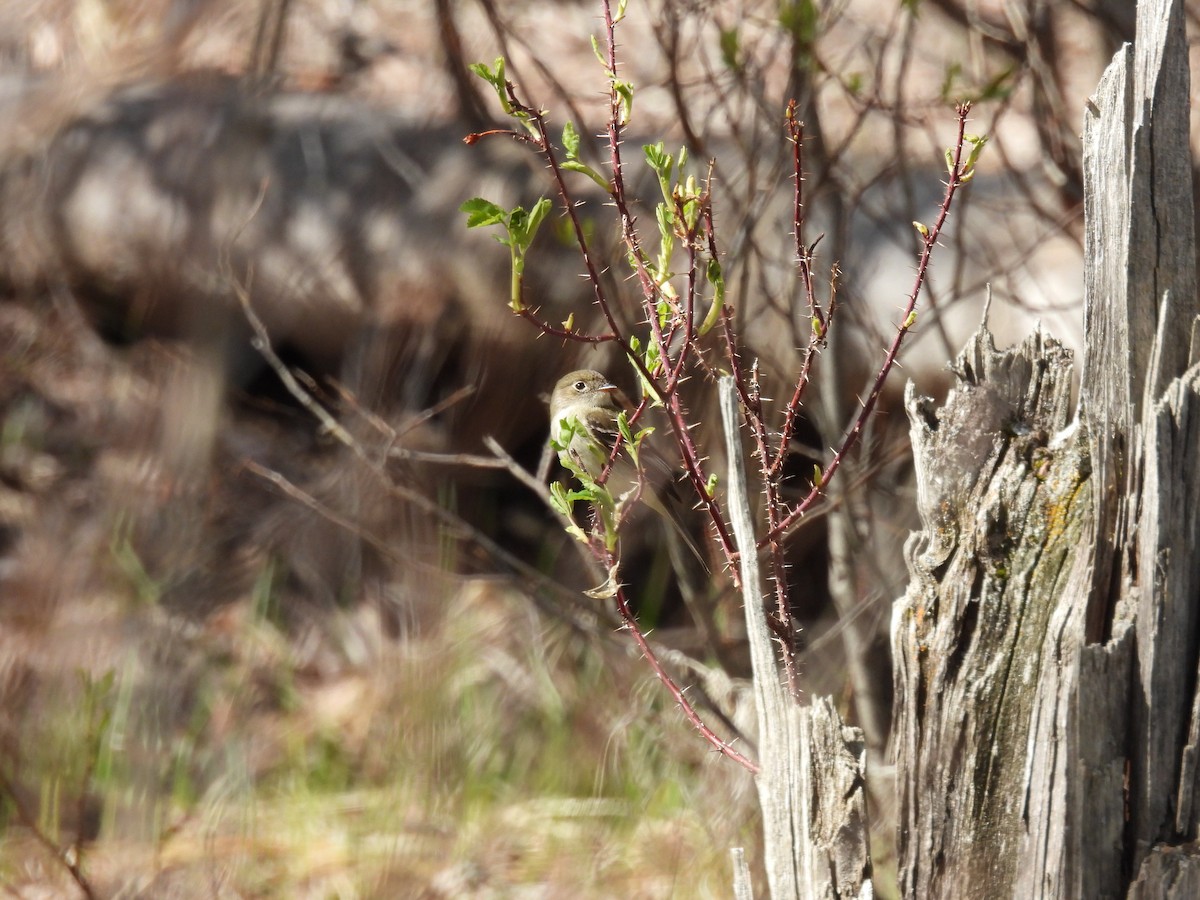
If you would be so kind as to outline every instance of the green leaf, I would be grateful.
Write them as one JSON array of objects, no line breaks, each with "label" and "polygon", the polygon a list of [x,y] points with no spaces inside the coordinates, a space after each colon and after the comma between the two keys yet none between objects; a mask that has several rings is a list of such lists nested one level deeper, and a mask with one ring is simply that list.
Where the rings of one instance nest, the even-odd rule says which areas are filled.
[{"label": "green leaf", "polygon": [[[663,199],[668,208],[668,214],[673,208],[671,176],[676,164],[671,155],[667,153],[663,141],[658,143],[644,145],[643,149],[647,163],[656,175]],[[660,219],[660,229],[664,234],[669,233],[672,229],[663,229],[662,217],[656,212]],[[680,171],[682,168],[682,162],[685,158],[685,151],[680,152]]]},{"label": "green leaf", "polygon": [[467,228],[483,227],[503,223],[507,214],[499,205],[480,197],[474,197],[464,202],[460,207],[460,211],[467,214]]},{"label": "green leaf", "polygon": [[[581,432],[581,426],[577,419],[571,418],[563,421],[557,434],[551,433],[549,441],[550,445],[555,451],[560,453],[567,448],[575,434]],[[565,459],[562,464],[567,465],[567,461]]]},{"label": "green leaf", "polygon": [[572,122],[568,120],[564,125],[562,136],[562,143],[568,160],[577,160],[579,156],[580,145],[581,143],[579,134],[576,128]]},{"label": "green leaf", "polygon": [[504,79],[504,61],[503,57],[498,57],[495,62],[496,70],[494,71],[483,63],[474,63],[469,65],[469,70],[476,75],[490,84],[494,87],[503,85]]},{"label": "green leaf", "polygon": [[966,161],[962,167],[964,174],[971,174],[977,163],[984,148],[990,139],[985,135],[965,135],[964,140],[972,145]]},{"label": "green leaf", "polygon": [[642,147],[647,163],[660,179],[669,179],[673,162],[672,157],[665,152],[664,142],[659,142],[655,144],[647,144]]},{"label": "green leaf", "polygon": [[955,62],[947,66],[940,89],[940,94],[943,102],[949,102],[955,90],[955,86],[962,72],[962,67],[961,63]]},{"label": "green leaf", "polygon": [[725,285],[722,269],[718,260],[714,258],[708,260],[706,268],[706,279],[714,288],[712,303],[699,329],[699,335],[704,336],[714,327],[718,320],[724,306],[725,292]]},{"label": "green leaf", "polygon": [[735,26],[734,28],[722,29],[719,34],[719,45],[722,62],[730,71],[736,71],[741,67],[738,58],[740,46],[740,36],[738,30]]},{"label": "green leaf", "polygon": [[[658,343],[654,341],[650,341],[646,347],[645,356],[646,367],[648,371],[653,371],[660,360],[660,349]],[[649,392],[652,396],[657,397],[653,392]]]},{"label": "green leaf", "polygon": [[701,209],[700,203],[698,199],[692,199],[685,202],[683,209],[684,220],[687,226],[689,233],[692,233],[696,227],[699,217]]},{"label": "green leaf", "polygon": [[633,87],[630,83],[622,81],[615,81],[613,84],[613,89],[621,101],[622,109],[620,124],[623,126],[628,125],[631,120],[632,115],[633,95]]},{"label": "green leaf", "polygon": [[505,62],[503,57],[497,57],[494,64],[494,70],[481,63],[474,63],[469,66],[470,71],[490,84],[496,92],[503,110],[507,114],[512,114],[513,110],[508,98],[505,71]]},{"label": "green leaf", "polygon": [[569,495],[566,487],[560,482],[554,481],[550,485],[551,502],[555,509],[563,515],[570,518],[573,512],[573,502]]},{"label": "green leaf", "polygon": [[815,0],[785,0],[780,6],[778,21],[783,29],[791,34],[797,45],[803,49],[811,48],[816,41],[819,11]]},{"label": "green leaf", "polygon": [[656,308],[659,320],[660,327],[665,328],[670,320],[672,313],[672,309],[671,305],[666,299],[662,299],[658,303]]},{"label": "green leaf", "polygon": [[551,201],[547,198],[541,198],[529,212],[519,206],[514,208],[509,215],[508,227],[514,247],[518,249],[523,268],[524,251],[528,249],[540,226],[551,208]]},{"label": "green leaf", "polygon": [[[642,364],[646,371],[653,372],[660,362],[660,355],[657,342],[651,340],[644,348],[641,356]],[[642,395],[649,398],[652,406],[664,406],[657,392],[643,375],[639,367],[638,374]]]},{"label": "green leaf", "polygon": [[541,198],[531,211],[527,230],[528,238],[531,241],[550,210],[552,205],[550,198]]},{"label": "green leaf", "polygon": [[662,237],[666,242],[671,242],[673,231],[674,217],[671,208],[664,203],[658,203],[655,208],[655,215],[659,230]]},{"label": "green leaf", "polygon": [[595,182],[600,188],[606,192],[610,191],[611,187],[606,179],[594,169],[581,161],[572,159],[566,159],[559,165],[563,170],[575,172],[585,175]]},{"label": "green leaf", "polygon": [[712,473],[709,477],[706,484],[705,489],[707,497],[711,499],[715,497],[716,489],[719,482],[718,474]]},{"label": "green leaf", "polygon": [[594,54],[601,64],[607,71],[608,65],[608,61],[605,55],[602,51],[599,41],[595,35],[591,35],[591,43]]},{"label": "green leaf", "polygon": [[634,442],[633,436],[629,426],[627,414],[624,411],[618,412],[617,423],[618,430],[623,440],[628,447],[634,447]]}]

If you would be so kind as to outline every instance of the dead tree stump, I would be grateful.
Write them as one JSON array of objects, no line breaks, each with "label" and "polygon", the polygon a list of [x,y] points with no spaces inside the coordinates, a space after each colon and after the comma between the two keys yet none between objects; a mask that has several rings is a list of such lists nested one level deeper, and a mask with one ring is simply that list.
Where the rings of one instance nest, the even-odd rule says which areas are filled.
[{"label": "dead tree stump", "polygon": [[1200,359],[1191,160],[1188,138],[1189,74],[1182,4],[1177,0],[1140,1],[1136,41],[1115,55],[1085,116],[1086,346],[1078,407],[1070,409],[1072,361],[1065,348],[1039,332],[1010,351],[997,352],[984,325],[955,364],[956,387],[942,408],[908,395],[923,528],[906,546],[912,582],[892,622],[898,709],[894,737],[900,812],[900,885],[906,897],[1196,897],[1200,888],[1200,864],[1194,844],[1200,815],[1196,778],[1200,728]]}]

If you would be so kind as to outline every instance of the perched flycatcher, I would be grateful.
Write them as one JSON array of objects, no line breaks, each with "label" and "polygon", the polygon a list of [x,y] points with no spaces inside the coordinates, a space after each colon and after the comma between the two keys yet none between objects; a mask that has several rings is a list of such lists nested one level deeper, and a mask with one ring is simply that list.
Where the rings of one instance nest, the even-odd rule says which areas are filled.
[{"label": "perched flycatcher", "polygon": [[[600,477],[610,458],[612,449],[619,434],[617,420],[622,411],[631,412],[629,402],[623,393],[599,372],[592,370],[579,370],[564,375],[555,386],[550,402],[551,438],[562,444],[573,420],[578,426],[558,455],[565,465],[569,459],[595,479]],[[622,489],[627,486],[613,484],[613,489]]]},{"label": "perched flycatcher", "polygon": [[[566,445],[558,453],[565,466],[569,460],[595,479],[600,478],[612,455],[612,449],[619,435],[618,416],[623,411],[631,415],[633,408],[626,396],[601,373],[593,370],[578,370],[564,375],[556,384],[550,400],[551,437],[557,443]],[[664,519],[681,536],[698,559],[704,559],[682,523],[687,519],[689,510],[681,497],[674,480],[676,470],[654,449],[643,445],[637,456],[643,467],[641,500]],[[637,485],[639,474],[624,446],[611,468],[606,484],[614,498],[619,500]]]}]

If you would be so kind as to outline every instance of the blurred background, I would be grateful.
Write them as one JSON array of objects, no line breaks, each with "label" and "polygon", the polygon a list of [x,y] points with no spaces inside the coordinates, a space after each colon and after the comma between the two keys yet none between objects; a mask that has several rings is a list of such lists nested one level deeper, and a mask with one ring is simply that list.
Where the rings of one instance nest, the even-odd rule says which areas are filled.
[{"label": "blurred background", "polygon": [[[507,206],[556,195],[541,160],[504,137],[464,145],[464,135],[500,125],[495,98],[466,66],[504,56],[524,98],[585,135],[584,158],[602,166],[607,82],[591,46],[603,8],[592,0],[27,0],[0,2],[0,882],[13,897],[700,897],[729,895],[729,847],[759,844],[752,781],[695,736],[603,604],[581,593],[601,580],[528,483],[546,447],[546,391],[570,368],[595,367],[634,387],[619,358],[544,337],[508,311],[508,252],[487,233],[468,232],[458,206],[477,194]],[[791,459],[797,497],[837,444],[875,374],[913,280],[920,222],[936,217],[957,100],[974,100],[970,130],[990,137],[975,180],[959,196],[889,394],[827,505],[788,540],[789,579],[807,692],[833,695],[870,748],[877,891],[894,896],[888,754],[891,604],[907,582],[901,547],[915,522],[902,391],[906,378],[934,397],[948,389],[946,365],[979,322],[985,296],[1001,347],[1039,326],[1078,348],[1082,318],[1080,125],[1085,101],[1111,54],[1135,33],[1128,0],[748,0],[632,2],[619,31],[622,77],[635,87],[626,171],[643,220],[652,224],[657,187],[641,166],[641,143],[687,146],[698,177],[713,163],[717,237],[746,358],[760,360],[766,397],[789,398],[810,326],[794,265],[792,154],[782,122],[790,98],[805,124],[805,226],[824,280],[838,263],[840,316]],[[683,591],[652,527],[625,535],[626,576],[642,622],[714,727],[754,748],[739,611],[721,567]],[[531,256],[526,295],[548,321],[599,322],[569,231],[548,222]],[[621,317],[636,325],[636,287],[626,280],[611,211],[579,180],[580,212]],[[703,447],[720,446],[711,384],[686,386]]]}]

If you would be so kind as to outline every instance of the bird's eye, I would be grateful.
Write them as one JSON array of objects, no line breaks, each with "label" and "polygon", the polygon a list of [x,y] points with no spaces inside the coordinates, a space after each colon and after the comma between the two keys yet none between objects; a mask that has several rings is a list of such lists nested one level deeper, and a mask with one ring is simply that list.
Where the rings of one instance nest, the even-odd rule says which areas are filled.
[{"label": "bird's eye", "polygon": [[578,380],[573,385],[575,389],[579,392],[583,392],[587,386],[586,382],[582,380]]}]

